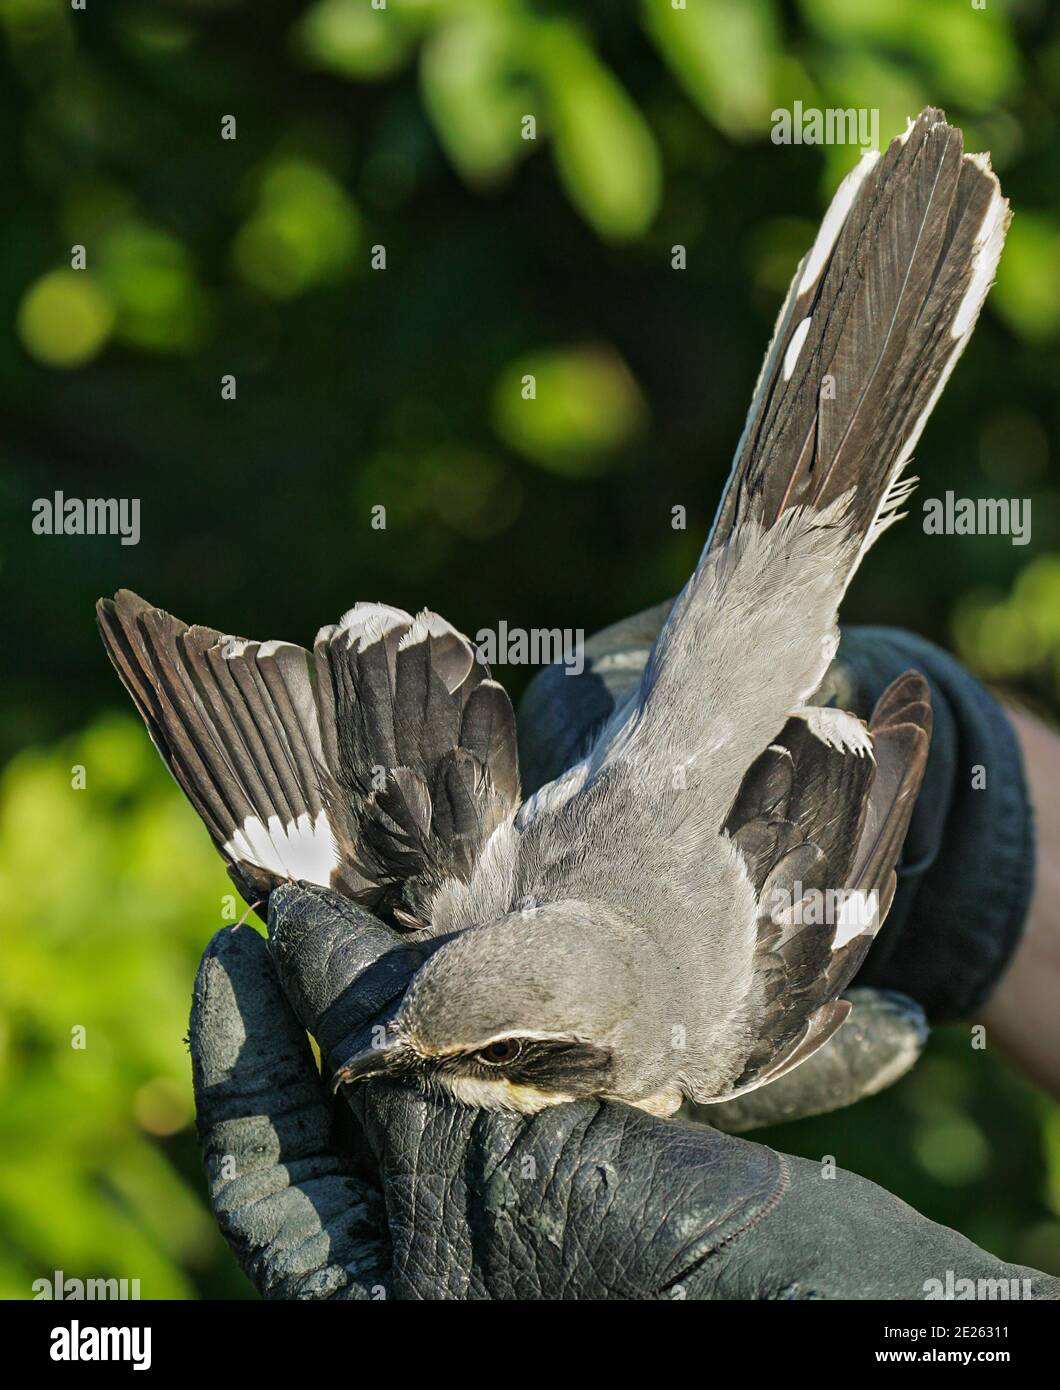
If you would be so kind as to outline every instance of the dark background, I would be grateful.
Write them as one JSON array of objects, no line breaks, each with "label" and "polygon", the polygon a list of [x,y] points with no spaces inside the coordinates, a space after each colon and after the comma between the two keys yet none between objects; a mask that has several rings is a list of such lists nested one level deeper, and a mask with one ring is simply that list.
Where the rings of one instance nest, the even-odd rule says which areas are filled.
[{"label": "dark background", "polygon": [[[925,103],[942,104],[975,150],[989,148],[1016,214],[997,283],[978,329],[919,446],[911,520],[889,533],[860,572],[844,620],[902,624],[954,650],[977,671],[1047,713],[1056,709],[1060,657],[1060,519],[1055,453],[1060,282],[1055,91],[1060,45],[1043,3],[801,0],[688,0],[688,6],[398,0],[375,12],[367,1],[139,4],[11,0],[0,7],[3,217],[0,221],[0,560],[5,616],[0,802],[0,1293],[18,1298],[50,1271],[141,1278],[143,1297],[246,1293],[204,1206],[181,1041],[195,961],[210,932],[229,918],[228,881],[193,813],[166,778],[105,661],[91,619],[95,597],[126,585],[184,618],[240,634],[305,641],[361,597],[438,610],[460,627],[597,628],[674,592],[693,564],[721,490],[781,294],[855,148],[773,145],[770,112],[792,104],[877,108],[883,144]],[[779,1130],[769,1141],[861,1171],[1006,1258],[1060,1270],[1060,1117],[1010,1071],[957,1027],[933,1038],[926,1061],[896,1089],[848,1113]],[[1033,542],[923,534],[920,501],[950,489],[959,495],[1032,498]],[[141,542],[32,534],[32,503],[59,490],[68,496],[141,498]],[[516,695],[532,671],[497,671]],[[537,401],[520,400],[523,372],[537,376]],[[236,376],[237,400],[221,400],[221,377]],[[671,529],[671,508],[687,507],[688,530]],[[73,245],[85,246],[87,270],[69,269]],[[687,270],[671,268],[673,246],[687,247]],[[237,139],[220,139],[224,116],[235,115]]]}]

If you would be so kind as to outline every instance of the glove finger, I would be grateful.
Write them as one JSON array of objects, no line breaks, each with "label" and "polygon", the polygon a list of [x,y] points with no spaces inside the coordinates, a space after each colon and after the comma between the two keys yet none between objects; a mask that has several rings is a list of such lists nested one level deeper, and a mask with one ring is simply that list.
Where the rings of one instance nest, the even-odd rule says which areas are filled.
[{"label": "glove finger", "polygon": [[214,1213],[244,1272],[266,1298],[365,1298],[386,1296],[390,1246],[385,1237],[385,1214],[377,1190],[332,1149],[332,1115],[307,1039],[285,999],[262,938],[246,927],[218,932],[206,949],[196,978],[189,1034],[199,1135]]},{"label": "glove finger", "polygon": [[426,956],[428,947],[409,935],[390,928],[350,900],[334,892],[308,884],[288,884],[271,893],[268,918],[269,946],[279,979],[298,1019],[315,1037],[332,1068],[358,1048],[364,1033],[400,999],[413,974]]},{"label": "glove finger", "polygon": [[950,1228],[932,1222],[885,1189],[832,1163],[782,1156],[787,1172],[785,1191],[765,1221],[725,1249],[720,1260],[706,1264],[689,1276],[683,1297],[701,1297],[710,1288],[713,1297],[728,1300],[810,1300],[1057,1299],[1060,1295],[1060,1279],[1032,1268],[1003,1262]]}]

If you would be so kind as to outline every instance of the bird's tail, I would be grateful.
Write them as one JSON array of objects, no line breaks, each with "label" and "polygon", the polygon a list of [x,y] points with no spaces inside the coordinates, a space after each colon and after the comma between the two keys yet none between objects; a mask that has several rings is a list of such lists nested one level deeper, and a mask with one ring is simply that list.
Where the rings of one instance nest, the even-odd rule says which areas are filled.
[{"label": "bird's tail", "polygon": [[852,491],[847,515],[859,541],[846,583],[877,536],[897,519],[916,481],[903,475],[925,423],[969,338],[996,270],[1011,212],[985,154],[964,154],[961,131],[947,124],[943,112],[928,107],[882,155],[869,151],[840,185],[811,249],[798,265],[766,356],[706,552],[723,546],[748,518],[770,528],[788,508],[802,505],[820,510]]}]

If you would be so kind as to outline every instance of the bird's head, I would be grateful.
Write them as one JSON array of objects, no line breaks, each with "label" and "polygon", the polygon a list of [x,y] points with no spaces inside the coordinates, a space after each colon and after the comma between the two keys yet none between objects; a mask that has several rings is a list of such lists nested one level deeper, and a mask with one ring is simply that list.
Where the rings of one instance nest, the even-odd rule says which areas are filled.
[{"label": "bird's head", "polygon": [[580,903],[563,903],[509,915],[490,924],[474,927],[442,944],[416,972],[380,1044],[352,1056],[335,1074],[336,1087],[374,1076],[406,1077],[441,1087],[462,1102],[490,1109],[506,1109],[529,1113],[575,1098],[613,1093],[624,1034],[635,1011],[636,985],[628,931]]}]

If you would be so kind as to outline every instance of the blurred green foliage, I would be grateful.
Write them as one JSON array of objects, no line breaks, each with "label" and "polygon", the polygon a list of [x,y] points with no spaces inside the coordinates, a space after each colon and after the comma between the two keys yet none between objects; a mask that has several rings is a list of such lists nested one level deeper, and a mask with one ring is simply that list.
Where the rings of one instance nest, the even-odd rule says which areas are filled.
[{"label": "blurred green foliage", "polygon": [[187,1030],[188,988],[206,933],[222,923],[223,895],[233,896],[224,868],[178,799],[139,722],[120,714],[99,719],[78,737],[46,750],[28,750],[7,764],[0,787],[0,913],[4,967],[0,977],[0,1297],[28,1298],[32,1280],[60,1269],[72,1276],[139,1279],[143,1297],[190,1297],[197,1289],[241,1293],[204,1204],[191,1137],[192,1115],[187,1054],[179,1041]]},{"label": "blurred green foliage", "polygon": [[[1055,715],[1060,687],[1060,554],[1055,353],[1060,322],[1060,229],[1056,213],[1058,32],[1047,0],[878,0],[647,0],[621,7],[604,0],[315,0],[167,0],[152,8],[121,0],[73,11],[64,0],[0,0],[6,214],[0,221],[1,568],[6,618],[0,822],[0,1295],[23,1298],[42,1273],[140,1278],[144,1297],[247,1294],[206,1209],[194,1141],[184,1029],[194,965],[210,933],[232,915],[224,869],[127,708],[92,631],[91,601],[125,583],[190,620],[301,641],[360,597],[437,608],[467,631],[494,623],[594,629],[672,593],[693,564],[725,477],[779,298],[853,149],[773,146],[770,113],[788,105],[878,107],[883,142],[926,102],[944,104],[974,150],[989,148],[1017,215],[985,317],[918,450],[925,495],[1031,497],[1035,530],[1027,548],[998,537],[926,537],[914,519],[887,535],[862,571],[846,609],[850,620],[901,623],[953,647],[974,668]],[[778,1146],[854,1168],[1005,1257],[1060,1271],[1060,1117],[958,1027],[940,1032],[914,1075],[857,1109],[764,1135]],[[31,502],[55,492],[142,498],[142,541],[31,535]],[[224,374],[238,379],[237,400],[220,399]],[[675,505],[687,508],[689,530],[670,528]],[[527,672],[499,671],[517,694]]]}]

